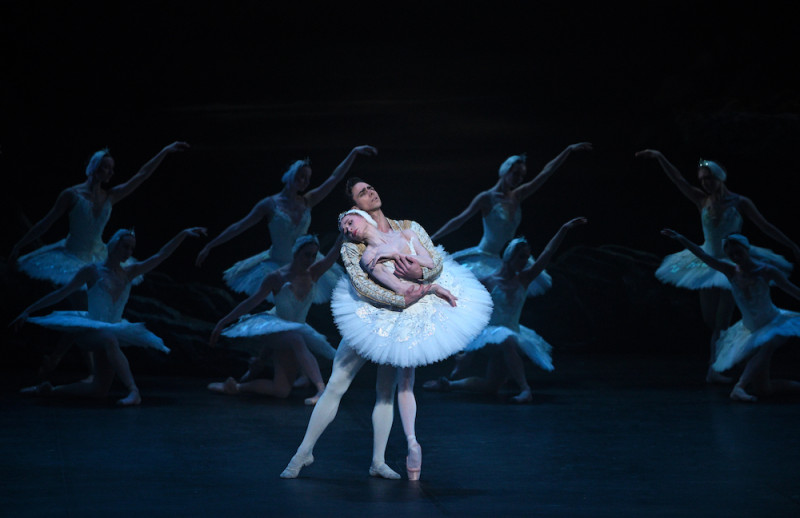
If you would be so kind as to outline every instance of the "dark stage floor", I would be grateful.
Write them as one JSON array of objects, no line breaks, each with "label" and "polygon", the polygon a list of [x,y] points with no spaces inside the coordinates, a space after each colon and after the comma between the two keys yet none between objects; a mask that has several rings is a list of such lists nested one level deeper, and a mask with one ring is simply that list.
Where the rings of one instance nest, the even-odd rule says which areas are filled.
[{"label": "dark stage floor", "polygon": [[[300,442],[311,409],[302,405],[302,390],[286,401],[255,397],[227,397],[206,392],[206,379],[139,377],[145,403],[139,408],[115,409],[108,403],[19,397],[7,377],[2,396],[2,508],[4,516],[420,516],[629,516],[796,516],[800,508],[799,398],[778,398],[753,405],[730,403],[727,387],[709,387],[702,383],[702,358],[664,358],[570,353],[556,356],[556,373],[531,373],[536,403],[517,407],[494,397],[418,391],[418,436],[425,452],[421,483],[369,478],[374,367],[366,366],[343,401],[338,417],[317,445],[315,462],[294,481],[277,477]],[[386,460],[396,470],[403,470],[404,441],[397,416]],[[418,370],[417,384],[445,372],[447,364]]]}]

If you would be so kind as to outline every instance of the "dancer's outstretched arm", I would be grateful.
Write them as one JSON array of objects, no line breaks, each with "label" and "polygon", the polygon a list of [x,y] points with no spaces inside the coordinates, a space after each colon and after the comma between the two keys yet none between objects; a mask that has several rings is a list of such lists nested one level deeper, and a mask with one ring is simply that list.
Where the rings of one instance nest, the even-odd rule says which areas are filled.
[{"label": "dancer's outstretched arm", "polygon": [[186,150],[190,147],[188,143],[177,141],[165,147],[154,157],[142,166],[138,172],[127,181],[110,189],[109,194],[110,201],[113,203],[120,201],[129,195],[145,181],[149,178],[165,158],[169,154]]},{"label": "dancer's outstretched arm", "polygon": [[705,252],[702,248],[694,243],[684,236],[671,229],[665,229],[660,232],[666,236],[677,241],[710,267],[719,271],[729,277],[735,274],[736,267],[732,264],[721,260],[714,257]]},{"label": "dancer's outstretched arm", "polygon": [[701,209],[707,195],[702,189],[692,186],[675,166],[666,159],[660,151],[649,149],[645,149],[634,154],[638,158],[643,158],[656,159],[670,180],[676,185],[680,192]]},{"label": "dancer's outstretched arm", "polygon": [[568,231],[574,227],[588,223],[588,220],[584,217],[577,217],[563,224],[558,231],[546,246],[533,265],[521,271],[519,275],[520,281],[526,286],[530,284],[548,265],[561,244]]},{"label": "dancer's outstretched arm", "polygon": [[785,292],[796,299],[800,300],[800,287],[790,282],[783,273],[770,265],[766,265],[768,279]]},{"label": "dancer's outstretched arm", "polygon": [[259,304],[272,292],[276,293],[280,290],[282,277],[279,271],[274,271],[265,277],[258,291],[243,301],[217,323],[210,337],[209,345],[213,347],[218,340],[221,333],[226,326],[237,319],[253,310]]},{"label": "dancer's outstretched arm", "polygon": [[27,232],[14,246],[8,260],[10,265],[14,265],[22,249],[30,243],[36,240],[43,234],[63,215],[70,210],[75,202],[75,196],[79,196],[71,187],[61,192],[57,198],[53,206],[47,214],[31,228]]},{"label": "dancer's outstretched arm", "polygon": [[588,142],[582,142],[567,146],[562,152],[544,166],[540,173],[530,181],[519,186],[513,192],[519,201],[522,201],[536,192],[556,171],[566,160],[573,151],[588,151],[592,150],[592,144]]},{"label": "dancer's outstretched arm", "polygon": [[339,233],[337,239],[325,256],[321,259],[316,261],[309,269],[313,281],[317,282],[321,276],[332,267],[336,260],[340,248],[344,238],[343,234]]},{"label": "dancer's outstretched arm", "polygon": [[306,202],[309,208],[313,207],[325,198],[332,190],[339,181],[341,181],[351,168],[357,156],[361,155],[366,156],[377,156],[378,150],[374,147],[368,145],[356,146],[341,163],[336,168],[330,176],[321,185],[316,188],[311,190],[304,195]]},{"label": "dancer's outstretched arm", "polygon": [[738,208],[740,212],[752,220],[763,233],[791,249],[797,264],[800,264],[800,247],[790,239],[774,225],[768,221],[758,210],[753,202],[748,198],[743,196],[739,196],[739,201]]},{"label": "dancer's outstretched arm", "polygon": [[208,235],[205,227],[191,227],[183,230],[168,242],[154,255],[140,262],[135,262],[127,267],[127,272],[131,279],[147,273],[155,268],[170,256],[187,237],[196,237]]},{"label": "dancer's outstretched arm", "polygon": [[232,239],[258,223],[261,219],[271,220],[276,210],[274,201],[272,197],[267,197],[258,202],[244,218],[230,225],[222,232],[208,243],[204,247],[199,253],[195,262],[196,266],[201,266],[213,248],[222,244]]},{"label": "dancer's outstretched arm", "polygon": [[480,211],[489,209],[491,202],[489,192],[485,191],[477,195],[470,203],[465,210],[458,215],[447,222],[431,236],[431,240],[438,241],[445,236],[458,229],[475,214]]},{"label": "dancer's outstretched arm", "polygon": [[10,327],[19,328],[27,320],[31,313],[53,305],[63,300],[73,293],[80,290],[84,284],[93,282],[96,278],[95,264],[90,264],[81,268],[76,274],[70,282],[56,290],[44,296],[29,306],[18,316],[11,322]]}]

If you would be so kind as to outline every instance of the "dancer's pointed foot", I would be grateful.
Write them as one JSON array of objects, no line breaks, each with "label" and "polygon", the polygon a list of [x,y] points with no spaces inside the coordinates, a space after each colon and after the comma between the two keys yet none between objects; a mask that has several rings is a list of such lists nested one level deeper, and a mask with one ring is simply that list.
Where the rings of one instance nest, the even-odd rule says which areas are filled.
[{"label": "dancer's pointed foot", "polygon": [[215,382],[211,383],[206,387],[211,391],[223,394],[234,395],[239,393],[238,384],[233,377],[228,377],[225,382]]},{"label": "dancer's pointed foot", "polygon": [[421,447],[414,436],[409,436],[408,441],[408,454],[406,459],[406,463],[408,479],[414,481],[419,480],[421,473],[422,456]]},{"label": "dancer's pointed foot", "polygon": [[248,365],[248,370],[245,374],[241,376],[239,381],[242,383],[252,381],[257,378],[260,373],[264,370],[264,361],[259,357],[254,357],[249,358]]},{"label": "dancer's pointed foot", "polygon": [[398,473],[393,470],[384,462],[378,464],[374,464],[370,466],[369,470],[369,474],[374,477],[382,478],[387,479],[399,479],[402,477]]},{"label": "dancer's pointed foot", "polygon": [[532,402],[533,399],[531,389],[525,389],[518,395],[511,398],[512,402],[520,404],[524,404]]},{"label": "dancer's pointed foot", "polygon": [[445,377],[440,377],[439,379],[426,381],[423,385],[423,389],[433,391],[446,392],[450,390],[450,380]]},{"label": "dancer's pointed foot", "polygon": [[138,388],[134,388],[125,398],[118,400],[116,404],[119,406],[133,406],[141,404],[141,397]]},{"label": "dancer's pointed foot", "polygon": [[304,401],[305,405],[312,406],[316,405],[316,404],[320,398],[324,391],[324,385],[314,396],[307,398]]},{"label": "dancer's pointed foot", "polygon": [[757,402],[757,397],[749,394],[742,388],[738,386],[735,386],[730,394],[730,398],[733,400],[747,402]]},{"label": "dancer's pointed foot", "polygon": [[290,479],[297,478],[302,468],[308,466],[314,462],[313,455],[303,456],[298,453],[294,455],[287,466],[280,475],[281,478]]},{"label": "dancer's pointed foot", "polygon": [[705,381],[709,384],[728,384],[733,382],[733,378],[725,376],[709,367],[706,377]]},{"label": "dancer's pointed foot", "polygon": [[311,383],[309,379],[306,375],[301,375],[293,382],[292,387],[295,388],[304,388],[310,385]]},{"label": "dancer's pointed foot", "polygon": [[20,394],[29,395],[49,395],[53,390],[53,386],[48,382],[44,382],[37,385],[27,387],[20,389]]}]

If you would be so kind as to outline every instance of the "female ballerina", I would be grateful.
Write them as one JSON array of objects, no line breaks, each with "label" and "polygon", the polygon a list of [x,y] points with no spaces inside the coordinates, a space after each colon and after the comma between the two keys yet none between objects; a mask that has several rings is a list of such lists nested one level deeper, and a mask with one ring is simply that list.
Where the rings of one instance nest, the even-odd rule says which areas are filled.
[{"label": "female ballerina", "polygon": [[532,393],[525,376],[525,372],[519,353],[520,349],[537,365],[547,371],[552,371],[553,367],[550,355],[551,347],[545,340],[532,330],[518,323],[529,285],[542,272],[554,255],[569,229],[587,222],[586,218],[576,218],[564,223],[532,266],[527,264],[531,255],[530,247],[523,237],[515,239],[504,249],[502,266],[496,272],[480,280],[491,293],[494,309],[488,326],[467,346],[466,351],[474,351],[489,346],[494,346],[487,368],[485,378],[471,377],[455,380],[444,377],[426,382],[423,387],[429,390],[448,391],[453,389],[497,393],[510,376],[520,389],[520,393],[511,399],[518,404],[532,402]]},{"label": "female ballerina", "polygon": [[433,268],[435,262],[412,230],[381,232],[376,221],[366,212],[355,209],[345,212],[340,220],[340,228],[347,239],[366,245],[360,265],[378,282],[398,294],[415,298],[417,293],[428,294],[401,311],[393,311],[374,306],[359,296],[348,279],[342,278],[335,288],[331,303],[334,319],[345,341],[361,356],[377,363],[398,366],[398,405],[408,445],[407,470],[409,479],[418,479],[421,467],[421,449],[415,433],[416,402],[413,392],[415,367],[439,361],[463,349],[487,324],[493,306],[489,294],[468,270],[446,257],[440,274],[435,283],[420,285],[395,276],[395,265],[410,256],[425,268]]},{"label": "female ballerina", "polygon": [[[716,162],[705,160],[699,162],[697,173],[702,189],[691,186],[677,168],[667,160],[660,151],[647,149],[636,153],[635,157],[655,159],[684,196],[694,203],[700,213],[704,237],[703,250],[717,259],[725,258],[722,244],[724,236],[741,231],[744,216],[748,217],[762,232],[791,249],[796,260],[800,260],[800,247],[764,218],[751,200],[728,190],[725,184],[727,173]],[[686,250],[666,257],[656,272],[656,276],[663,282],[690,289],[699,290],[701,307],[704,320],[711,329],[710,356],[706,377],[707,383],[726,383],[732,381],[710,367],[716,356],[716,345],[722,330],[728,327],[736,304],[730,292],[730,285],[725,276],[698,259],[690,252]],[[783,258],[767,249],[755,247],[750,252],[759,261],[769,263],[788,274],[793,266]]]},{"label": "female ballerina", "polygon": [[[353,148],[346,158],[320,186],[302,194],[308,187],[312,173],[309,159],[295,161],[282,177],[283,189],[278,193],[264,198],[254,206],[248,215],[228,227],[201,250],[196,259],[197,266],[202,265],[212,249],[234,238],[265,218],[268,222],[271,244],[270,249],[238,262],[224,272],[224,279],[230,288],[237,292],[252,295],[258,291],[264,278],[271,272],[292,261],[292,247],[298,237],[308,232],[311,219],[311,209],[325,198],[350,169],[358,155],[377,156],[377,149],[366,145]],[[323,303],[329,300],[332,289],[343,271],[337,264],[316,283],[313,298],[313,303]]]},{"label": "female ballerina", "polygon": [[[116,403],[125,406],[141,404],[141,397],[127,360],[119,345],[133,345],[154,348],[169,353],[161,339],[146,329],[142,323],[131,323],[121,317],[128,299],[133,279],[145,274],[155,268],[173,253],[186,237],[205,235],[206,229],[199,227],[185,229],[163,246],[160,251],[146,260],[124,264],[132,255],[136,241],[133,232],[128,230],[118,230],[109,242],[105,262],[89,264],[80,269],[70,282],[33,303],[10,324],[16,328],[29,321],[50,329],[72,333],[80,346],[94,353],[95,358],[92,381],[73,383],[54,387],[48,382],[21,390],[23,393],[42,394],[55,394],[102,397],[107,395],[114,376],[118,376],[128,391],[127,395]],[[52,305],[81,289],[85,284],[87,288],[88,311],[55,311],[43,317],[29,317],[31,313]]]},{"label": "female ballerina", "polygon": [[[325,388],[318,364],[308,347],[330,360],[336,353],[325,337],[305,323],[316,283],[335,262],[342,239],[341,235],[322,260],[316,260],[320,245],[316,237],[304,234],[295,241],[292,252],[292,262],[267,275],[258,291],[243,302],[217,323],[209,342],[213,346],[221,335],[231,338],[240,338],[238,347],[262,357],[267,350],[273,350],[274,379],[256,379],[238,383],[231,376],[223,383],[212,383],[207,387],[213,391],[228,394],[251,392],[282,398],[288,397],[299,366],[317,390],[315,396],[305,399],[305,405],[315,405]],[[270,293],[274,294],[275,307],[267,312],[243,316],[264,300]],[[238,323],[224,329],[228,324],[238,318]],[[276,344],[275,348],[265,344],[265,340]]]},{"label": "female ballerina", "polygon": [[[115,163],[108,149],[97,151],[91,158],[86,168],[86,181],[66,189],[60,193],[54,205],[43,219],[36,223],[13,248],[9,260],[10,264],[16,264],[23,272],[36,279],[48,280],[58,285],[64,285],[71,281],[79,270],[87,264],[105,260],[108,249],[102,241],[102,234],[110,217],[112,206],[132,193],[151,176],[168,154],[187,150],[190,146],[184,142],[174,142],[164,148],[125,183],[109,188],[108,183],[114,174]],[[43,234],[67,212],[69,219],[69,233],[66,238],[19,257],[20,251]]]},{"label": "female ballerina", "polygon": [[[514,155],[505,160],[499,169],[499,179],[493,187],[478,194],[463,212],[449,221],[430,237],[435,242],[459,228],[475,214],[481,212],[483,228],[483,236],[478,246],[455,252],[451,257],[471,270],[477,278],[485,278],[500,268],[502,264],[500,254],[505,246],[514,236],[522,220],[521,203],[538,190],[575,151],[590,151],[592,147],[590,143],[585,142],[570,145],[546,165],[537,176],[527,183],[522,182],[527,173],[526,155]],[[551,285],[551,279],[544,271],[528,285],[528,296],[535,296],[545,292]]]},{"label": "female ballerina", "polygon": [[724,252],[733,263],[718,259],[680,234],[670,229],[664,229],[661,233],[679,242],[711,268],[722,273],[729,280],[733,297],[742,314],[742,320],[722,332],[717,344],[717,355],[712,367],[715,371],[723,372],[752,355],[730,394],[731,399],[749,402],[757,402],[757,396],[770,395],[779,392],[800,392],[800,382],[794,381],[769,379],[770,361],[775,350],[785,343],[788,337],[800,336],[800,313],[775,308],[770,296],[770,284],[774,284],[796,299],[800,300],[800,288],[788,281],[783,273],[773,266],[754,259],[749,241],[741,234],[731,234],[723,241]]}]

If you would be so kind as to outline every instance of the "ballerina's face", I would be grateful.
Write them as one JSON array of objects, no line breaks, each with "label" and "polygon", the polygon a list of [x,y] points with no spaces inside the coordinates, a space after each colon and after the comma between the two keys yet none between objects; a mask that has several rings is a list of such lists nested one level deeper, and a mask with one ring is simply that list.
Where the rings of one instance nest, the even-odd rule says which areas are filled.
[{"label": "ballerina's face", "polygon": [[293,180],[293,187],[297,192],[301,192],[305,191],[308,187],[310,183],[310,179],[312,174],[312,169],[308,166],[302,166],[296,173]]},{"label": "ballerina's face", "polygon": [[527,168],[525,163],[520,161],[515,163],[508,172],[504,175],[503,179],[507,186],[511,188],[515,188],[519,186],[524,180],[527,174]]},{"label": "ballerina's face", "polygon": [[351,189],[351,196],[357,208],[366,212],[371,212],[369,211],[380,209],[382,203],[380,197],[373,187],[365,182],[357,182]]},{"label": "ballerina's face", "polygon": [[526,243],[521,243],[515,247],[508,262],[513,271],[518,272],[525,268],[531,255],[531,247]]},{"label": "ballerina's face", "polygon": [[745,264],[750,258],[749,250],[745,247],[738,243],[730,241],[727,241],[724,246],[723,249],[728,258],[736,264],[739,265]]},{"label": "ballerina's face", "polygon": [[295,261],[299,262],[299,265],[304,268],[308,268],[316,261],[317,255],[319,251],[319,247],[314,243],[308,243],[299,249],[295,255]]},{"label": "ballerina's face", "polygon": [[107,155],[102,158],[99,164],[95,170],[93,174],[100,182],[102,184],[108,183],[113,175],[114,173],[114,168],[115,164],[114,160],[111,156]]},{"label": "ballerina's face", "polygon": [[356,214],[348,214],[341,219],[340,226],[341,230],[347,239],[353,242],[364,242],[366,233],[366,229],[370,224],[362,217]]},{"label": "ballerina's face", "polygon": [[133,254],[136,243],[135,237],[131,235],[127,235],[122,237],[111,252],[112,256],[122,262],[128,260]]},{"label": "ballerina's face", "polygon": [[718,190],[723,183],[715,177],[707,167],[700,167],[697,172],[699,181],[703,189],[709,194],[711,194]]}]

